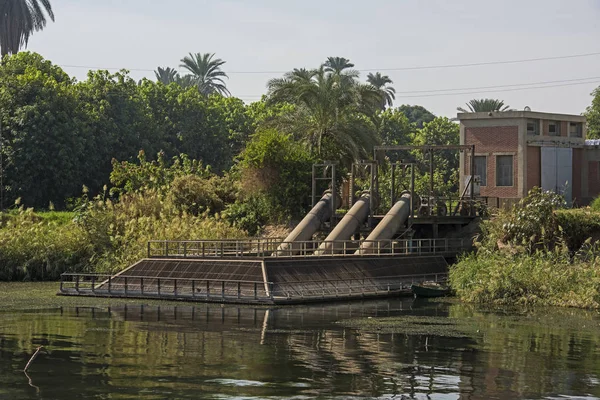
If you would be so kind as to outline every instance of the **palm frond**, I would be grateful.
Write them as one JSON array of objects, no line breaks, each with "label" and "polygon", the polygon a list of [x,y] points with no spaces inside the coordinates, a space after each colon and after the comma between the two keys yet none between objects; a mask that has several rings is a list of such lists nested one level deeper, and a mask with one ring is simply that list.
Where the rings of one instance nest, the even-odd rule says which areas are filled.
[{"label": "palm frond", "polygon": [[188,70],[193,77],[198,89],[202,94],[207,95],[218,93],[224,96],[229,96],[230,92],[227,88],[223,78],[228,78],[227,74],[221,70],[221,66],[226,62],[218,58],[214,58],[215,53],[190,53],[181,60],[180,67]]},{"label": "palm frond", "polygon": [[468,110],[458,106],[457,110],[464,113],[471,112],[469,113],[482,112],[500,112],[509,111],[510,106],[504,104],[504,101],[496,99],[474,99],[466,103]]}]

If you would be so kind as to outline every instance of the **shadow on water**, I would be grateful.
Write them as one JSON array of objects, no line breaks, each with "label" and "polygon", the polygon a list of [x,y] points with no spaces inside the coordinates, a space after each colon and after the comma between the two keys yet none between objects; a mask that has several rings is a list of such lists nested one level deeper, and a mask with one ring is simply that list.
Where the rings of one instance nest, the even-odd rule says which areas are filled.
[{"label": "shadow on water", "polygon": [[[577,310],[540,310],[520,313],[503,310],[485,310],[471,306],[446,302],[396,298],[387,300],[271,308],[195,304],[165,305],[124,304],[107,307],[79,307],[0,314],[0,398],[74,398],[120,399],[207,398],[230,399],[263,398],[434,398],[453,399],[590,397],[600,396],[599,319],[597,313]],[[33,362],[27,378],[22,371],[34,348],[41,345],[49,351]]]}]

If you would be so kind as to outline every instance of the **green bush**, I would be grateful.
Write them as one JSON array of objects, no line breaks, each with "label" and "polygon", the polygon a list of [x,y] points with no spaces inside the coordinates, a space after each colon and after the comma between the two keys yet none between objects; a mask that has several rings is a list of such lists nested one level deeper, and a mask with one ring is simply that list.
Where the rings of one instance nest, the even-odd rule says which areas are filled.
[{"label": "green bush", "polygon": [[594,199],[590,205],[590,208],[594,211],[600,212],[600,197],[598,197]]},{"label": "green bush", "polygon": [[264,130],[253,135],[245,150],[241,153],[239,166],[242,190],[247,198],[264,197],[273,211],[267,214],[269,222],[277,223],[281,216],[294,217],[304,215],[309,205],[311,176],[313,159],[307,149],[300,144],[294,141],[291,135],[283,134],[275,130]]},{"label": "green bush", "polygon": [[90,202],[78,218],[78,223],[88,240],[94,246],[94,259],[92,264],[97,272],[115,272],[146,256],[147,242],[151,240],[183,240],[243,238],[247,236],[246,232],[232,226],[217,215],[213,216],[207,213],[196,216],[186,212],[182,212],[170,201],[154,190],[148,190],[143,193],[133,193],[121,196],[118,202],[98,198]]},{"label": "green bush", "polygon": [[0,218],[0,274],[0,280],[18,281],[29,280],[57,280],[62,272],[80,272],[85,271],[93,254],[93,247],[80,227],[71,221],[66,222],[64,216],[53,214],[47,216],[34,214],[33,210],[21,209],[9,218]]},{"label": "green bush", "polygon": [[234,226],[247,232],[252,236],[257,236],[271,220],[277,219],[277,215],[280,215],[281,211],[274,210],[266,196],[257,194],[245,199],[245,200],[236,202],[228,206],[224,212],[224,217]]},{"label": "green bush", "polygon": [[477,251],[460,259],[450,270],[450,283],[460,298],[470,302],[492,302],[506,304],[537,304],[596,308],[600,308],[600,248],[595,241],[600,235],[600,214],[590,209],[564,209],[564,200],[556,194],[535,189],[510,211],[503,211],[481,225],[482,235],[476,243]]},{"label": "green bush", "polygon": [[195,175],[188,175],[175,178],[171,184],[169,199],[179,211],[189,213],[197,216],[205,212],[220,212],[223,208],[224,204],[217,194],[214,186],[212,182],[206,179],[201,178]]},{"label": "green bush", "polygon": [[469,302],[509,304],[532,304],[589,308],[600,308],[600,259],[592,252],[583,252],[573,259],[567,251],[544,251],[540,250],[533,254],[518,254],[513,256],[507,253],[471,254],[464,257],[450,269],[450,282],[453,289],[462,300]]}]

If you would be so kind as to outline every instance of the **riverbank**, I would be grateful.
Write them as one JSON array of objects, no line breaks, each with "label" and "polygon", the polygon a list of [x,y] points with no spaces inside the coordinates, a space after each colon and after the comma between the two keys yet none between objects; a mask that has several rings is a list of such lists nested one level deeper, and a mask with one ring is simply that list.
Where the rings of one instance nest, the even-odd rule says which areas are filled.
[{"label": "riverbank", "polygon": [[596,241],[600,236],[600,213],[590,208],[574,209],[562,209],[562,200],[556,195],[535,190],[510,211],[502,211],[481,225],[482,233],[476,242],[476,252],[461,257],[459,262],[450,268],[450,284],[457,295],[462,301],[476,303],[491,303],[507,305],[544,305],[598,309],[600,305],[600,246]]}]

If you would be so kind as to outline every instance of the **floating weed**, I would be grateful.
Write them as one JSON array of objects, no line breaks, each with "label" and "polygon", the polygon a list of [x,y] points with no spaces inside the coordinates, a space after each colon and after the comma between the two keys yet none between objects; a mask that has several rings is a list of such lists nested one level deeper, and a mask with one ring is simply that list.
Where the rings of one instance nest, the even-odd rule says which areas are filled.
[{"label": "floating weed", "polygon": [[406,315],[397,317],[369,318],[346,319],[338,322],[342,326],[358,330],[363,332],[376,333],[397,333],[409,335],[418,335],[463,338],[472,336],[476,329],[468,324],[461,320],[447,317],[417,316]]}]

